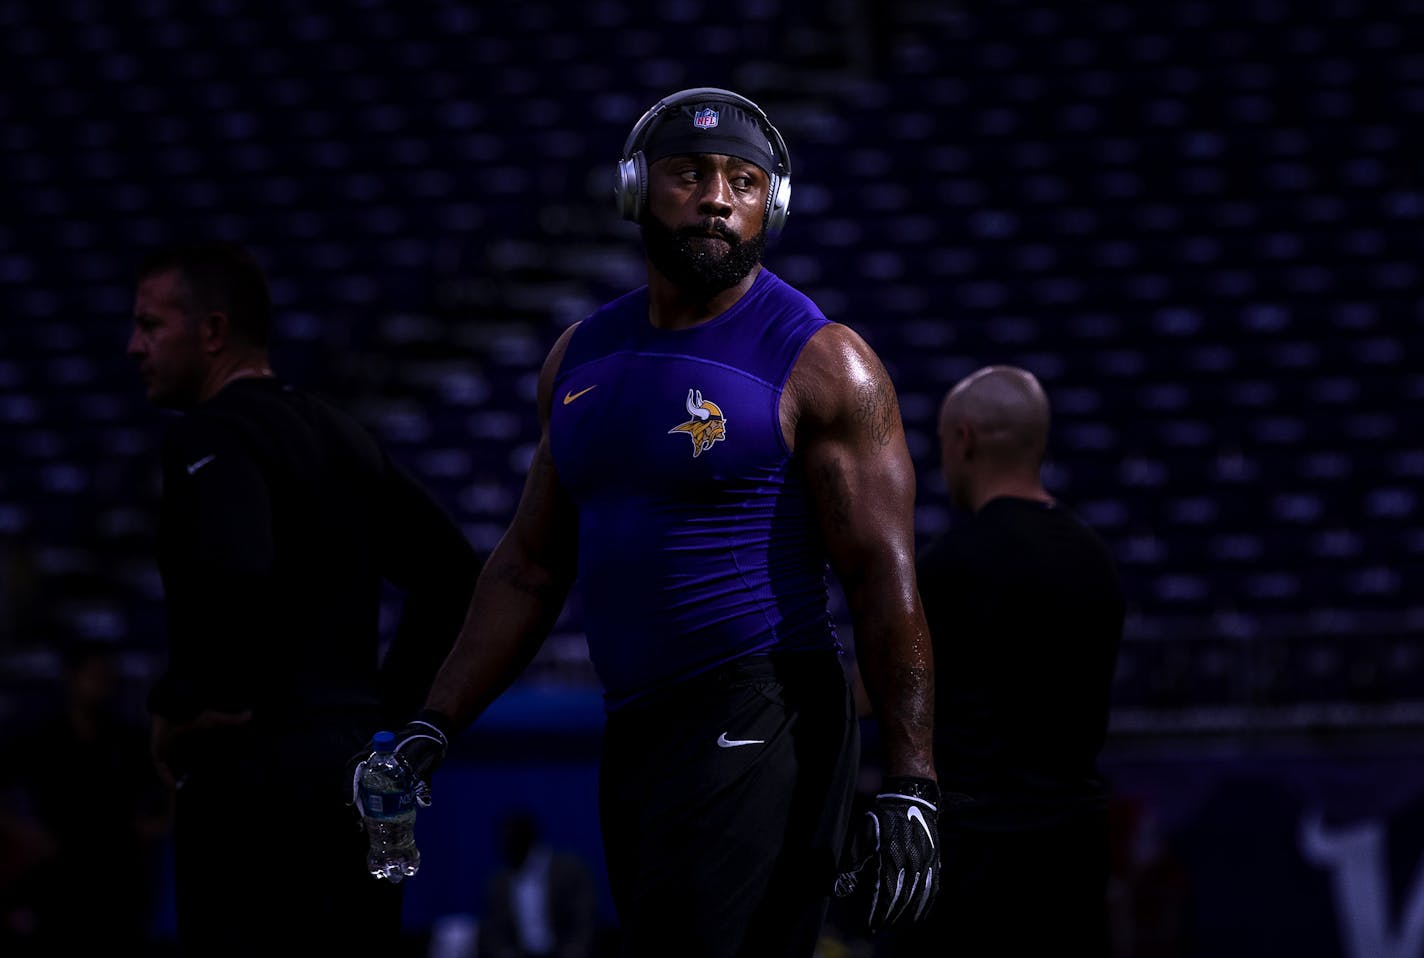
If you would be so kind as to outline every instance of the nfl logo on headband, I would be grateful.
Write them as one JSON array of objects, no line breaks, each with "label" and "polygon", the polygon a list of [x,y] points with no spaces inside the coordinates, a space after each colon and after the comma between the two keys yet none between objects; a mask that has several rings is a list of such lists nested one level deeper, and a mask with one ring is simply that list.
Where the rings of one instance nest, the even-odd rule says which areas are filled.
[{"label": "nfl logo on headband", "polygon": [[711,129],[718,126],[719,115],[718,111],[711,108],[705,108],[695,112],[693,119],[695,127],[702,129]]}]

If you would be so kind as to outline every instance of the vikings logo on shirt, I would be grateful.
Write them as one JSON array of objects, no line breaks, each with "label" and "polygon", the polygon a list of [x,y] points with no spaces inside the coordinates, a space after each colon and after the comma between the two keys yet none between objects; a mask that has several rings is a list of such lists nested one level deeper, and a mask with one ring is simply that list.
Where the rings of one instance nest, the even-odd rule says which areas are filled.
[{"label": "vikings logo on shirt", "polygon": [[690,389],[686,401],[686,408],[692,419],[669,430],[669,434],[680,432],[688,433],[693,444],[693,454],[695,458],[712,447],[713,443],[724,440],[726,435],[726,420],[720,408],[715,404],[704,400],[700,390]]}]

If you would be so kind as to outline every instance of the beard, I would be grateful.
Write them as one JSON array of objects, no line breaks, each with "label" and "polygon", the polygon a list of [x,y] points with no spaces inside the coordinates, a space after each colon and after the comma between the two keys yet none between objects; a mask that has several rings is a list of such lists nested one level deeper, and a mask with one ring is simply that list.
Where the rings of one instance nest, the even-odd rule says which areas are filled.
[{"label": "beard", "polygon": [[[672,282],[694,296],[706,298],[737,284],[761,261],[768,233],[765,222],[757,235],[745,242],[717,219],[709,219],[696,226],[673,230],[650,213],[643,217],[641,225],[643,241],[648,260]],[[714,240],[708,236],[709,229],[728,245],[725,252],[718,251]]]}]

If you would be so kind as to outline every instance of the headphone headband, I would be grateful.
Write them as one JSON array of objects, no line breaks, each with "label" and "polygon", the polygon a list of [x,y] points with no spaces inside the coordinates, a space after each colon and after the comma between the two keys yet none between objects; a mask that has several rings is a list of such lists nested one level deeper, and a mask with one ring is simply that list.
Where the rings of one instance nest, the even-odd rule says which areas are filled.
[{"label": "headphone headband", "polygon": [[704,100],[725,100],[750,112],[757,120],[770,141],[780,169],[768,172],[776,175],[789,176],[791,172],[789,152],[783,139],[764,111],[753,101],[732,91],[714,87],[699,87],[683,90],[666,97],[647,110],[632,128],[623,146],[622,159],[628,159],[643,146],[643,138],[653,121],[669,109],[686,103]]},{"label": "headphone headband", "polygon": [[789,210],[791,164],[788,150],[782,136],[760,107],[751,100],[732,91],[715,87],[697,87],[683,90],[663,98],[646,111],[634,125],[625,141],[615,180],[615,199],[624,218],[636,222],[640,220],[647,203],[647,165],[643,151],[645,140],[654,121],[668,110],[687,103],[708,100],[722,100],[750,113],[770,143],[778,169],[767,171],[771,179],[765,216],[768,232],[774,234],[783,226]]}]

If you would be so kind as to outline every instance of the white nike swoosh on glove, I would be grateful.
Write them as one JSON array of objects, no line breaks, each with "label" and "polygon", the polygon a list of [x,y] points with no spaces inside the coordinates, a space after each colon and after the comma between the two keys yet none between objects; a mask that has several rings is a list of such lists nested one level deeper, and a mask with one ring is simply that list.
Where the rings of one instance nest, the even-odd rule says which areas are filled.
[{"label": "white nike swoosh on glove", "polygon": [[926,821],[921,810],[916,806],[911,806],[908,811],[907,816],[912,821],[917,821],[925,831],[930,842],[933,848],[935,843],[933,833]]}]

